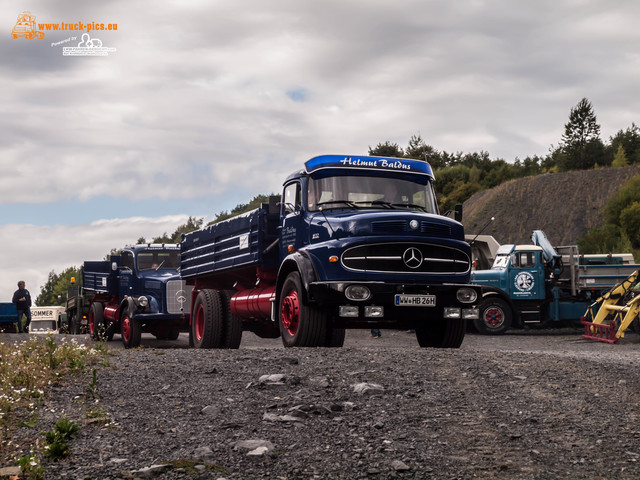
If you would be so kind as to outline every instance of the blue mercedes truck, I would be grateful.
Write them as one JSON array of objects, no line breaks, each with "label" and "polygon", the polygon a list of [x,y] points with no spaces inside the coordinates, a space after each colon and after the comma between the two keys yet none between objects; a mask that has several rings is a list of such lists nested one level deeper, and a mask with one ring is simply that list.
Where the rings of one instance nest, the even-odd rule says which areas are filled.
[{"label": "blue mercedes truck", "polygon": [[142,332],[148,332],[160,339],[176,340],[180,332],[188,330],[191,292],[179,275],[180,259],[180,246],[173,244],[141,244],[123,248],[119,255],[111,255],[110,260],[100,261],[85,261],[82,268],[82,287],[69,296],[67,303],[67,315],[70,333],[79,333],[85,325],[94,340],[111,339],[115,333],[120,334],[125,348],[132,348],[140,345]]},{"label": "blue mercedes truck", "polygon": [[478,318],[479,287],[470,285],[471,257],[461,222],[439,214],[433,186],[434,176],[430,165],[423,161],[395,158],[335,155],[313,157],[284,181],[282,194],[255,210],[184,235],[181,244],[181,277],[193,288],[190,327],[190,343],[197,348],[238,348],[243,331],[252,331],[262,337],[281,337],[285,347],[342,347],[346,328],[377,328],[414,329],[420,347],[458,348],[464,340],[466,321]]}]

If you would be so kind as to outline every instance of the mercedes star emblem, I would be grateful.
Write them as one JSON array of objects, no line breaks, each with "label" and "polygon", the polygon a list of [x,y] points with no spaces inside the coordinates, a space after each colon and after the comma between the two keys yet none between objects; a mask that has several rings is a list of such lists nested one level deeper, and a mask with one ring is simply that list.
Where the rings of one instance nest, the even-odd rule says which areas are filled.
[{"label": "mercedes star emblem", "polygon": [[414,247],[411,247],[404,251],[402,258],[406,266],[412,269],[416,269],[416,268],[420,267],[423,261],[423,257],[422,253],[419,249]]}]

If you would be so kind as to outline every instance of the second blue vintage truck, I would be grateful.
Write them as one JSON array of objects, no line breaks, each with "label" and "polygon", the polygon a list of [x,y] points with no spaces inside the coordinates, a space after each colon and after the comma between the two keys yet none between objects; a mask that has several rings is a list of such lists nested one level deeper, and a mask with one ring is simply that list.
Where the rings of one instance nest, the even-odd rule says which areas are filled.
[{"label": "second blue vintage truck", "polygon": [[79,333],[86,327],[94,339],[111,339],[115,333],[120,334],[125,347],[130,348],[140,345],[142,332],[148,332],[160,339],[176,340],[180,332],[188,330],[191,292],[179,275],[180,257],[179,246],[174,244],[143,244],[125,247],[119,255],[111,255],[110,260],[84,262],[82,270],[82,287],[70,287],[67,303],[67,315],[70,333]]},{"label": "second blue vintage truck", "polygon": [[325,155],[309,159],[302,169],[290,175],[284,182],[282,195],[252,211],[185,235],[181,243],[181,276],[193,288],[190,336],[191,344],[199,348],[238,348],[243,330],[250,330],[263,337],[281,337],[285,347],[338,347],[343,345],[346,328],[388,328],[415,329],[419,346],[455,348],[462,344],[467,320],[477,319],[480,288],[469,284],[471,267],[470,248],[465,241],[462,223],[439,214],[433,187],[434,177],[428,162],[396,158]]}]

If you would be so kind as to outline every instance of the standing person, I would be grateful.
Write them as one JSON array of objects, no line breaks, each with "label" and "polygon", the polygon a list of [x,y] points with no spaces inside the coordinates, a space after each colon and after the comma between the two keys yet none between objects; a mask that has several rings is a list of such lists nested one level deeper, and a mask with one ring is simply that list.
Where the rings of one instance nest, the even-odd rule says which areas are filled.
[{"label": "standing person", "polygon": [[29,291],[25,289],[25,281],[18,281],[18,290],[15,291],[12,301],[16,305],[17,311],[17,321],[18,333],[23,333],[22,319],[23,315],[26,316],[27,321],[24,327],[24,333],[28,332],[31,319],[30,307],[32,303]]}]

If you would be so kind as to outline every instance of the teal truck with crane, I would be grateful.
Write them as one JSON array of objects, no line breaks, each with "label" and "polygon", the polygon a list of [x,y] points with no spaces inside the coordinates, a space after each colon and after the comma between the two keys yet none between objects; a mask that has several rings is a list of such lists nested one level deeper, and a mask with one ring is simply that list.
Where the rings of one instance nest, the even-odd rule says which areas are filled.
[{"label": "teal truck with crane", "polygon": [[501,245],[497,250],[491,269],[471,271],[471,282],[482,286],[482,300],[479,307],[481,315],[472,322],[480,333],[496,335],[503,334],[510,328],[522,328],[526,326],[557,326],[569,323],[578,325],[588,308],[595,300],[625,279],[640,266],[623,262],[624,257],[601,255],[598,262],[592,257],[590,262],[585,262],[576,245],[553,247],[542,230],[535,230],[532,235],[532,245]]}]

